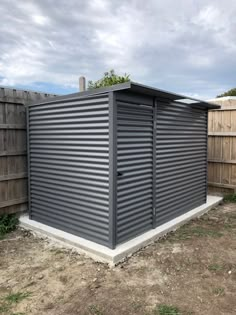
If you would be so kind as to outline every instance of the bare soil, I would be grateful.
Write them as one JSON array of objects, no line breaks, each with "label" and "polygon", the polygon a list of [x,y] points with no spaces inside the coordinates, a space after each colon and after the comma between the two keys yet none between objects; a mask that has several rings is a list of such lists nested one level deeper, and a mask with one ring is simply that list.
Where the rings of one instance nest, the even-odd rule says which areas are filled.
[{"label": "bare soil", "polygon": [[[41,314],[60,315],[92,315],[121,315],[125,314],[146,315],[160,314],[157,307],[162,304],[178,308],[179,312],[161,314],[180,314],[184,315],[197,314],[215,315],[222,314],[227,315],[236,313],[236,204],[227,203],[219,206],[202,217],[189,223],[173,233],[140,251],[123,263],[112,269],[105,264],[97,263],[90,259],[73,251],[59,248],[46,241],[31,235],[28,231],[18,230],[9,234],[4,240],[0,240],[0,314],[13,315]],[[13,294],[24,294],[21,299],[9,302]]]}]

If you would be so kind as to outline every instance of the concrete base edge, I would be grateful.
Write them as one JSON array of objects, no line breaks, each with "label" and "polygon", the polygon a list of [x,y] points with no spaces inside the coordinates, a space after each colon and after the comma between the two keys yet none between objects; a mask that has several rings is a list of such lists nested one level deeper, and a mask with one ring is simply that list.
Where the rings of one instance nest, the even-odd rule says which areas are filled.
[{"label": "concrete base edge", "polygon": [[119,245],[113,250],[106,247],[85,239],[35,221],[29,219],[28,215],[24,215],[20,217],[20,225],[21,227],[32,231],[41,237],[46,237],[56,242],[65,247],[69,247],[75,249],[79,252],[91,257],[92,258],[97,261],[108,263],[109,265],[113,266],[130,256],[137,251],[153,242],[167,233],[173,231],[193,218],[201,216],[212,208],[219,204],[223,198],[218,196],[207,196],[207,203],[204,204],[174,219],[154,229],[144,233],[141,235],[131,240]]}]

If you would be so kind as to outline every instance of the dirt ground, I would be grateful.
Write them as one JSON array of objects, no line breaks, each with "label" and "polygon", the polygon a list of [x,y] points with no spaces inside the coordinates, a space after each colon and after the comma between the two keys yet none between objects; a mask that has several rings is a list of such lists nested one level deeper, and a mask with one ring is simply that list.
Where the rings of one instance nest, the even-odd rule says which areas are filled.
[{"label": "dirt ground", "polygon": [[4,239],[0,241],[0,314],[15,315],[41,314],[60,315],[92,315],[134,314],[141,315],[179,315],[202,314],[200,315],[236,314],[236,204],[227,203],[219,206],[199,219],[193,221],[173,233],[140,251],[123,263],[112,269],[105,265],[91,260],[70,250],[61,249],[52,245],[46,241],[35,237],[26,231],[19,230],[10,234]]}]

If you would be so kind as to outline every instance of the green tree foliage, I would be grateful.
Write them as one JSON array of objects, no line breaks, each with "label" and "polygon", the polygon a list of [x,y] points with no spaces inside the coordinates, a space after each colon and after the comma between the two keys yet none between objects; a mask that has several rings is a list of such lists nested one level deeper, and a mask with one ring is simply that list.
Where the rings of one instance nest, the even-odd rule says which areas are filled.
[{"label": "green tree foliage", "polygon": [[110,70],[109,72],[105,72],[103,77],[100,79],[96,81],[89,81],[88,84],[88,88],[89,90],[98,88],[103,87],[110,86],[121,83],[128,82],[130,81],[130,75],[125,74],[122,76],[117,75],[114,70]]},{"label": "green tree foliage", "polygon": [[226,92],[222,94],[217,96],[219,99],[219,97],[232,96],[236,96],[236,88],[232,88],[234,89],[231,89]]}]

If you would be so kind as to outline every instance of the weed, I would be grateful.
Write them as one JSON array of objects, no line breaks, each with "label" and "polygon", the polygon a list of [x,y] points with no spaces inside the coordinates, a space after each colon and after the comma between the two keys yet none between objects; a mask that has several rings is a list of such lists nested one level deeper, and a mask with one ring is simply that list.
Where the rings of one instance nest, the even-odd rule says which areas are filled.
[{"label": "weed", "polygon": [[219,271],[223,269],[223,266],[218,264],[212,264],[208,266],[208,270],[211,271]]},{"label": "weed", "polygon": [[90,313],[94,315],[103,315],[103,312],[99,309],[97,305],[90,305],[89,308]]},{"label": "weed", "polygon": [[4,298],[0,299],[3,301],[0,306],[0,314],[7,314],[5,313],[12,315],[26,315],[26,314],[21,312],[19,313],[8,313],[10,312],[13,305],[18,303],[29,296],[30,296],[30,293],[28,292],[17,292],[19,293],[10,294]]},{"label": "weed", "polygon": [[230,203],[228,202],[235,203],[236,201],[236,192],[235,194],[231,194],[224,196],[224,202]]},{"label": "weed", "polygon": [[10,306],[5,303],[1,305],[0,306],[0,314],[4,314],[5,313],[9,310]]},{"label": "weed", "polygon": [[131,304],[134,310],[136,311],[142,308],[143,304],[142,306],[142,303],[136,302],[134,302]]},{"label": "weed", "polygon": [[235,229],[236,225],[235,223],[226,223],[225,222],[224,227],[226,230],[230,230]]},{"label": "weed", "polygon": [[180,310],[176,307],[163,304],[161,304],[156,307],[154,311],[154,315],[181,315]]},{"label": "weed", "polygon": [[236,201],[236,194],[228,194],[230,195],[226,195],[224,198],[224,201],[227,202],[231,202],[235,203]]},{"label": "weed", "polygon": [[12,304],[14,303],[18,303],[24,299],[30,296],[32,294],[29,292],[20,292],[16,293],[10,294],[9,295],[5,297],[5,301]]},{"label": "weed", "polygon": [[0,238],[2,238],[6,235],[5,234],[10,232],[16,229],[16,228],[18,224],[18,218],[13,214],[5,214],[1,216],[0,217]]},{"label": "weed", "polygon": [[225,293],[224,288],[220,287],[218,287],[213,289],[213,294],[218,295],[216,296],[220,296],[224,295],[224,291]]}]

